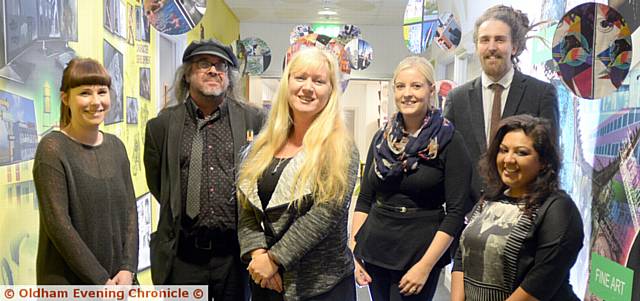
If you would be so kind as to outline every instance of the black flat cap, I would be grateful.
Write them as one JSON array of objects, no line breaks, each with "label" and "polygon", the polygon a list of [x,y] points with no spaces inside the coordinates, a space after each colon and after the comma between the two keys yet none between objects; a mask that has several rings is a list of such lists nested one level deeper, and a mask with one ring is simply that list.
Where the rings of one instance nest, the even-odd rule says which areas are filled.
[{"label": "black flat cap", "polygon": [[207,39],[205,40],[199,40],[191,42],[184,52],[182,60],[183,63],[187,61],[194,56],[203,54],[207,54],[217,56],[223,59],[229,63],[231,67],[237,69],[238,65],[238,61],[231,47],[224,45],[218,41],[214,39]]}]

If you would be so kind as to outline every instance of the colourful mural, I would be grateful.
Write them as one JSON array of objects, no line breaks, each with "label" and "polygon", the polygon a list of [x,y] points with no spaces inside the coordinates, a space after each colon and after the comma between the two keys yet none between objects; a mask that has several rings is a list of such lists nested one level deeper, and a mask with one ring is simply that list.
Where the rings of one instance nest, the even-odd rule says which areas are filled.
[{"label": "colourful mural", "polygon": [[[155,102],[144,101],[138,102],[139,89],[138,69],[142,67],[153,70],[149,63],[155,46],[147,30],[141,33],[136,30],[149,28],[148,24],[138,24],[146,19],[134,13],[142,10],[141,2],[136,0],[79,1],[75,0],[0,0],[0,26],[7,35],[0,34],[2,53],[8,54],[0,56],[0,233],[0,284],[35,284],[35,261],[37,249],[39,225],[38,206],[32,176],[33,159],[39,139],[51,131],[59,130],[60,100],[59,84],[63,69],[73,57],[91,57],[103,62],[112,75],[112,109],[102,130],[119,135],[127,147],[136,193],[142,195],[147,192],[142,163],[142,152],[144,124],[148,120],[150,111],[155,112]],[[146,95],[147,99],[155,97],[154,90],[147,87]],[[155,84],[147,75],[147,86]],[[148,194],[144,208],[150,208]]]},{"label": "colourful mural", "polygon": [[[575,291],[582,300],[640,300],[638,277],[640,264],[631,254],[639,252],[638,242],[634,244],[640,230],[638,223],[640,213],[637,199],[640,195],[640,150],[638,146],[640,123],[640,63],[632,68],[630,54],[631,44],[630,33],[616,13],[605,5],[590,4],[567,7],[565,0],[544,0],[540,19],[557,19],[553,16],[563,16],[560,20],[538,31],[539,39],[534,39],[532,47],[532,72],[541,79],[550,81],[557,89],[559,102],[563,166],[560,176],[562,188],[570,193],[580,210],[584,225],[585,237],[584,246],[571,273],[571,281]],[[626,287],[602,285],[601,276],[605,274],[625,282]],[[635,288],[636,294],[632,296],[633,279],[624,278],[632,270],[636,271]],[[553,39],[552,50],[547,46]]]},{"label": "colourful mural", "polygon": [[631,31],[621,14],[606,4],[584,3],[570,10],[558,23],[553,41],[553,57],[559,67],[562,80],[566,86],[574,92],[579,97],[591,99],[605,97],[620,87],[629,70],[631,62]]}]

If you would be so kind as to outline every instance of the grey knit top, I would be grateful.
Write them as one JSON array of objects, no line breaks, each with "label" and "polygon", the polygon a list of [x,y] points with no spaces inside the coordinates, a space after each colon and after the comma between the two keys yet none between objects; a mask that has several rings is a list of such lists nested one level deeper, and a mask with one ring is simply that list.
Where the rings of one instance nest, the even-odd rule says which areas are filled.
[{"label": "grey knit top", "polygon": [[37,260],[37,283],[41,285],[89,284],[94,285],[102,285],[121,270],[136,271],[138,260],[138,231],[136,202],[130,172],[129,163],[124,145],[116,136],[105,133],[103,141],[99,146],[83,145],[71,139],[61,132],[55,131],[43,137],[37,148],[33,171],[34,180],[39,204],[40,226]]},{"label": "grey knit top", "polygon": [[[303,200],[300,207],[289,205],[293,198],[291,186],[294,182],[294,178],[304,161],[304,152],[299,152],[284,168],[266,209],[263,211],[256,183],[238,182],[238,190],[247,197],[249,202],[246,207],[240,203],[238,232],[242,259],[249,263],[251,251],[261,248],[268,249],[280,264],[283,270],[284,297],[287,301],[307,299],[327,292],[342,280],[354,273],[353,256],[347,244],[347,226],[348,210],[356,180],[360,157],[354,145],[348,172],[349,188],[345,195],[345,199],[337,205],[324,203],[318,204],[308,195]],[[265,216],[271,221],[276,239],[273,244],[267,242],[263,228]],[[304,187],[303,191],[310,194],[310,187]]]}]

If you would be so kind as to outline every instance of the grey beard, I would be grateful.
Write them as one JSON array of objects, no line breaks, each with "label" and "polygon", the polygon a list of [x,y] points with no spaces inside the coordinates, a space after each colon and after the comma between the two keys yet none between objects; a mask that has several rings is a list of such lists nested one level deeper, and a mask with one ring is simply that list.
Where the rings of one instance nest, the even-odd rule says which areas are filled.
[{"label": "grey beard", "polygon": [[222,89],[216,89],[213,91],[212,92],[200,91],[203,95],[209,96],[218,97],[224,94],[226,94],[225,93],[229,87],[229,85],[227,84],[223,86]]},{"label": "grey beard", "polygon": [[209,94],[203,93],[204,94],[208,96],[211,96],[218,97],[224,94],[225,91],[221,90],[217,90]]}]

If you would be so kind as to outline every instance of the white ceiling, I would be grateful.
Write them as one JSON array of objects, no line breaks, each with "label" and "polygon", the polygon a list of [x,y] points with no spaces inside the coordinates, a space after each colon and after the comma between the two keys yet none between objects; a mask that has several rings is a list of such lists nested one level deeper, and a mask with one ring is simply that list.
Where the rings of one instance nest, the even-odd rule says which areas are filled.
[{"label": "white ceiling", "polygon": [[[260,23],[292,23],[296,24],[319,23],[396,26],[402,23],[407,0],[225,0],[225,2],[235,14],[241,22]],[[318,11],[324,8],[328,7],[337,12],[337,16],[326,17],[318,15]]]}]

